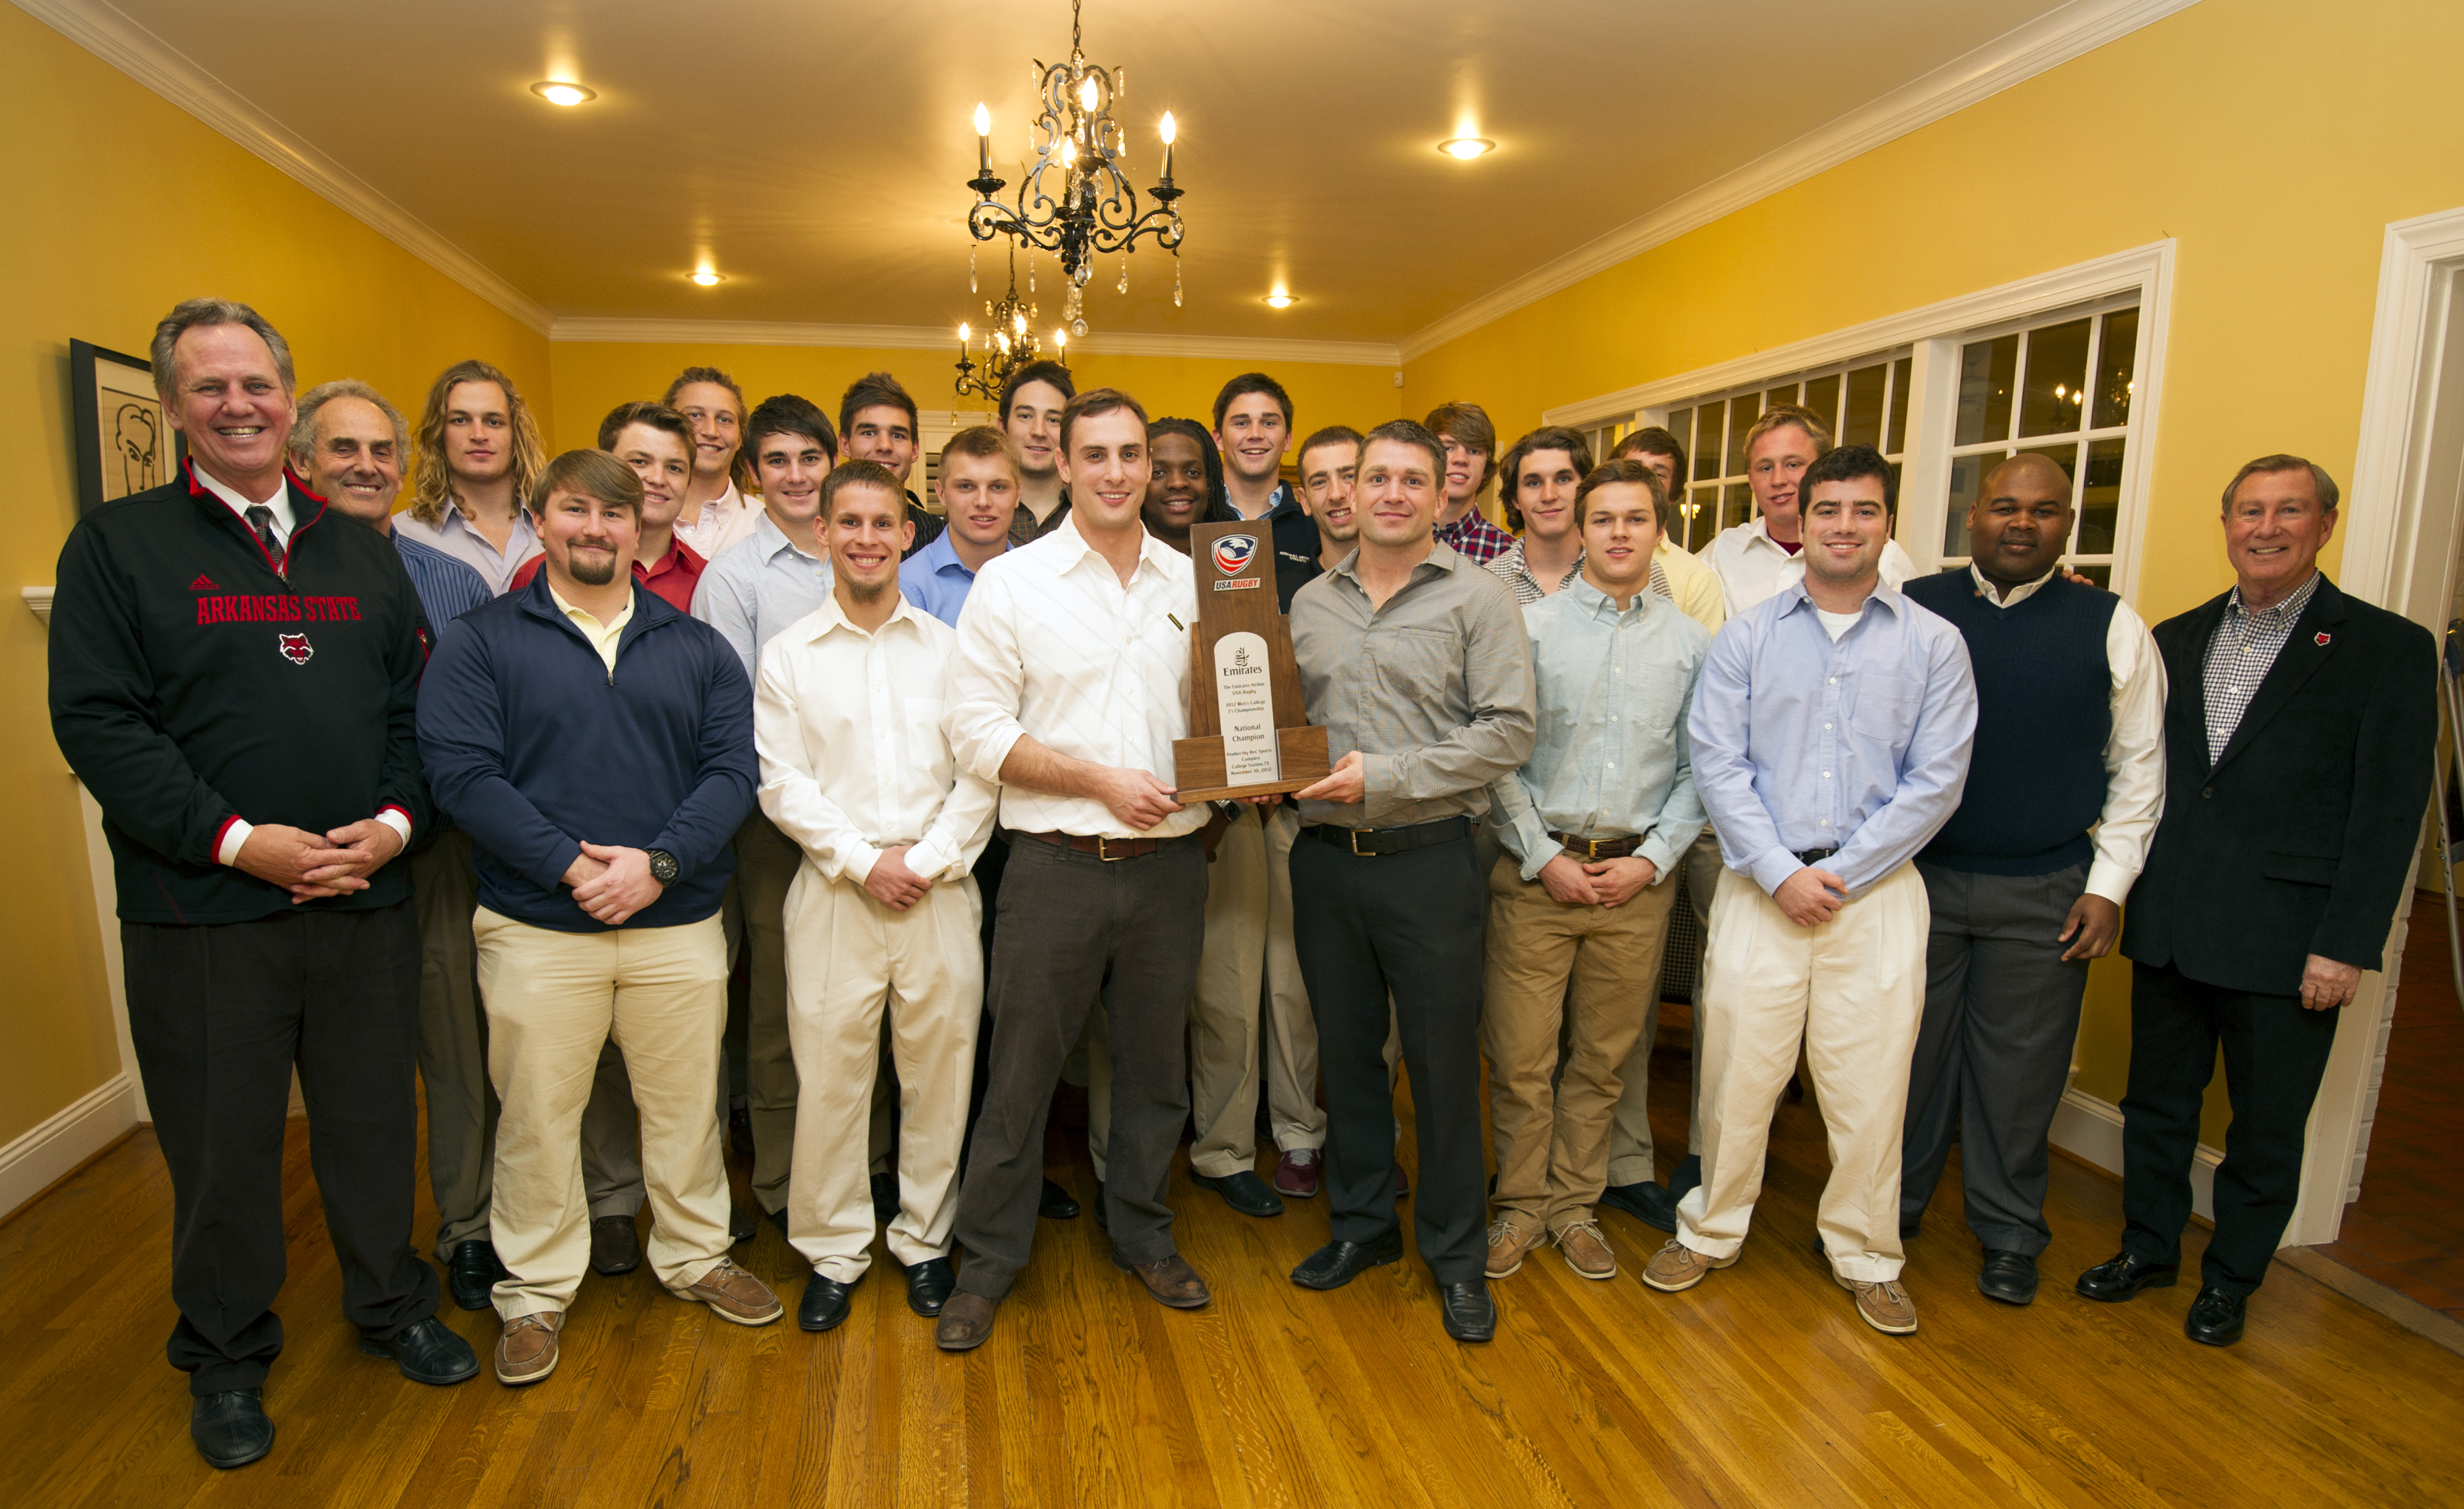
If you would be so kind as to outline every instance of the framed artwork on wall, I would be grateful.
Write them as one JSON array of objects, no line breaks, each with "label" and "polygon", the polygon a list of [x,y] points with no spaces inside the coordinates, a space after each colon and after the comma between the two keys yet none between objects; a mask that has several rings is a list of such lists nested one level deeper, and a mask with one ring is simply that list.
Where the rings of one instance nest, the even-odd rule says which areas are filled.
[{"label": "framed artwork on wall", "polygon": [[185,453],[184,438],[170,427],[153,383],[150,362],[80,340],[70,340],[70,374],[74,405],[80,517],[112,500],[158,486],[171,478]]}]

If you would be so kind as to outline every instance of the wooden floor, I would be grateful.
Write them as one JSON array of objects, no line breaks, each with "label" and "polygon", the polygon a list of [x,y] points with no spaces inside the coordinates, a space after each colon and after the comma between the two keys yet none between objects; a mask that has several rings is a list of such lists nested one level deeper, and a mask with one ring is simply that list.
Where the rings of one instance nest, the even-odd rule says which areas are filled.
[{"label": "wooden floor", "polygon": [[[1661,1238],[1617,1214],[1606,1217],[1625,1271],[1607,1283],[1580,1280],[1549,1250],[1499,1285],[1500,1340],[1460,1348],[1441,1332],[1425,1270],[1407,1260],[1328,1296],[1295,1289],[1286,1273],[1327,1234],[1323,1201],[1256,1222],[1177,1177],[1182,1249],[1215,1286],[1210,1310],[1170,1313],[1111,1269],[1091,1219],[1042,1224],[1037,1258],[981,1352],[941,1356],[885,1264],[857,1290],[853,1320],[829,1336],[735,1327],[660,1292],[647,1271],[584,1283],[554,1378],[519,1392],[482,1378],[451,1389],[422,1389],[354,1349],[297,1121],[288,1148],[291,1280],[280,1304],[291,1341],[265,1394],[280,1433],[270,1458],[234,1474],[205,1468],[187,1442],[186,1380],[164,1365],[170,1189],[151,1135],[143,1131],[0,1229],[0,1504],[496,1505],[502,1504],[1301,1505],[2425,1505],[2464,1501],[2464,1362],[2278,1264],[2236,1349],[2211,1351],[2180,1336],[2189,1286],[2103,1307],[2067,1293],[2068,1279],[2116,1248],[2118,1188],[2094,1170],[2057,1161],[2045,1294],[2026,1311],[1992,1305],[1971,1288],[1975,1248],[1941,1201],[1906,1273],[1924,1329],[1901,1340],[1868,1331],[1808,1246],[1823,1160],[1818,1121],[1801,1105],[1783,1111],[1765,1201],[1743,1261],[1686,1296],[1657,1296],[1633,1277]],[[741,1258],[796,1301],[800,1267],[768,1227]],[[1055,1134],[1053,1166],[1085,1192],[1077,1138]],[[485,1355],[496,1323],[449,1307],[448,1320]],[[1660,1104],[1683,1106],[1683,1061],[1661,1061]]]}]

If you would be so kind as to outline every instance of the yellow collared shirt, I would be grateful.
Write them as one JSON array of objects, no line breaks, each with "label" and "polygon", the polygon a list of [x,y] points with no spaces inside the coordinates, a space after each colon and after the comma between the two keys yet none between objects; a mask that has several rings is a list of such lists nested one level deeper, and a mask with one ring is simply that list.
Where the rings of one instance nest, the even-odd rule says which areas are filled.
[{"label": "yellow collared shirt", "polygon": [[612,675],[622,632],[633,616],[634,606],[629,592],[623,610],[604,625],[592,614],[568,602],[551,587],[550,594],[553,602],[580,630],[604,661],[608,671]]}]

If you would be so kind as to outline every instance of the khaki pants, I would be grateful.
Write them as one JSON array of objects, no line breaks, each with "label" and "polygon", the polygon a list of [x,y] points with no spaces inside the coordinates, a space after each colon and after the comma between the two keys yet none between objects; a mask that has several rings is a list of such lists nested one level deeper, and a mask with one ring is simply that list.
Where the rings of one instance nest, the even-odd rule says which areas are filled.
[{"label": "khaki pants", "polygon": [[1261,1037],[1265,1031],[1284,1051],[1265,1060],[1270,1113],[1279,1148],[1321,1148],[1325,1140],[1325,1114],[1315,1105],[1316,1050],[1314,1027],[1292,945],[1288,858],[1299,826],[1295,811],[1282,806],[1268,811],[1246,807],[1224,834],[1210,868],[1204,943],[1191,1016],[1192,1097],[1198,1130],[1189,1164],[1194,1173],[1217,1178],[1255,1168],[1256,1113],[1261,1083]]},{"label": "khaki pants", "polygon": [[720,1124],[710,1110],[725,1012],[725,941],[716,916],[683,926],[567,933],[519,923],[481,908],[474,924],[480,989],[489,1007],[491,1077],[503,1107],[497,1133],[491,1227],[498,1256],[512,1276],[495,1286],[495,1305],[503,1319],[568,1308],[587,1265],[589,1238],[580,1162],[580,1129],[602,1045],[612,1036],[627,1059],[640,1116],[643,1163],[654,1224],[645,1253],[660,1281],[672,1290],[690,1286],[726,1256],[730,1197],[720,1155]]},{"label": "khaki pants", "polygon": [[422,956],[419,995],[418,1062],[427,1104],[429,1173],[439,1220],[433,1253],[445,1261],[463,1241],[488,1239],[497,1103],[489,1082],[487,1023],[478,999],[472,919],[476,905],[470,836],[452,829],[410,861]]},{"label": "khaki pants", "polygon": [[[1656,985],[1676,887],[1672,882],[1651,886],[1618,908],[1556,903],[1540,883],[1523,881],[1514,859],[1502,854],[1490,871],[1482,1039],[1487,1057],[1497,1180],[1492,1201],[1500,1216],[1554,1234],[1590,1219],[1607,1175],[1611,1122],[1620,1092],[1619,1068],[1635,1050]],[[1561,1027],[1565,1051],[1560,1074]]]},{"label": "khaki pants", "polygon": [[[581,1158],[589,1217],[594,1221],[610,1216],[633,1217],[643,1208],[646,1192],[639,1144],[640,1123],[625,1058],[612,1037],[602,1047],[581,1127]],[[727,1068],[723,1050],[715,1080],[717,1113],[724,1147],[727,1102]]]},{"label": "khaki pants", "polygon": [[789,1023],[801,1090],[788,1204],[790,1243],[821,1275],[850,1283],[867,1272],[875,1223],[865,1155],[885,1018],[891,1036],[904,1104],[897,1152],[900,1210],[889,1228],[888,1250],[902,1266],[950,1255],[957,1206],[957,1162],[966,1127],[983,989],[979,892],[973,878],[935,886],[904,912],[885,907],[852,880],[830,880],[806,864],[788,890],[784,910]]},{"label": "khaki pants", "polygon": [[800,1087],[789,1028],[782,917],[788,892],[803,859],[798,846],[757,810],[741,826],[733,842],[737,863],[736,883],[751,961],[746,1080],[755,1154],[752,1186],[754,1197],[766,1213],[779,1213],[786,1207]]},{"label": "khaki pants", "polygon": [[1913,864],[1903,864],[1826,922],[1810,929],[1796,924],[1748,876],[1729,870],[1722,875],[1706,948],[1703,1183],[1680,1203],[1678,1239],[1710,1258],[1730,1258],[1743,1244],[1762,1180],[1771,1121],[1803,1041],[1828,1133],[1832,1169],[1818,1206],[1817,1226],[1837,1274],[1856,1280],[1896,1279],[1903,1263],[1899,1229],[1902,1140],[1911,1061],[1924,1004],[1930,910],[1924,884]]},{"label": "khaki pants", "polygon": [[[1660,1001],[1657,978],[1645,989],[1649,998],[1641,1031],[1619,1073],[1621,1086],[1610,1132],[1607,1184],[1619,1186],[1653,1181],[1657,1178],[1657,1148],[1648,1114],[1649,1061],[1658,1031]],[[1724,867],[1715,835],[1706,827],[1683,859],[1689,897],[1699,921],[1707,929],[1714,893]],[[1690,1090],[1687,1152],[1699,1158],[1702,1151],[1701,1112],[1704,1003],[1701,986],[1702,959],[1697,956],[1695,975],[1698,983],[1692,1013],[1693,1052],[1689,1069]]]}]

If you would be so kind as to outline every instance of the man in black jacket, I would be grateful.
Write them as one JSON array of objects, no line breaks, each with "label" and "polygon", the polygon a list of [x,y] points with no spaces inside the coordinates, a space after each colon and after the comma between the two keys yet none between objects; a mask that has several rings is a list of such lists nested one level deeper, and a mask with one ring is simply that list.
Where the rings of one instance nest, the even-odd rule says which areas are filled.
[{"label": "man in black jacket", "polygon": [[210,1464],[228,1469],[260,1458],[273,1443],[260,1391],[284,1333],[270,1306],[283,1280],[282,1128],[296,1062],[312,1120],[312,1162],[362,1351],[393,1357],[413,1381],[456,1384],[477,1371],[472,1348],[437,1323],[434,1275],[411,1251],[416,1116],[413,1086],[421,953],[406,868],[388,864],[429,815],[414,746],[413,711],[429,633],[410,582],[385,538],[335,514],[283,472],[296,392],[288,344],[245,304],[193,298],[160,322],[151,353],[159,393],[192,454],[172,482],[99,509],[77,524],[61,554],[49,651],[55,737],[101,809],[115,865],[131,1034],[175,1195],[170,1363],[191,1375],[193,1440]]},{"label": "man in black jacket", "polygon": [[2228,1346],[2242,1335],[2246,1298],[2258,1288],[2298,1197],[2306,1123],[2344,1007],[2365,970],[2376,970],[2422,826],[2435,738],[2435,644],[2423,627],[2343,594],[2315,565],[2336,524],[2337,486],[2320,467],[2280,453],[2244,465],[2224,493],[2223,525],[2236,587],[2153,630],[2167,673],[2166,808],[2127,912],[2121,948],[2133,962],[2131,1073],[2125,1097],[2123,1251],[2079,1277],[2080,1295],[2113,1301],[2175,1282],[2204,1094],[2221,1046],[2233,1116],[2227,1148],[2212,1181],[2215,1226],[2185,1328],[2191,1341]]}]

